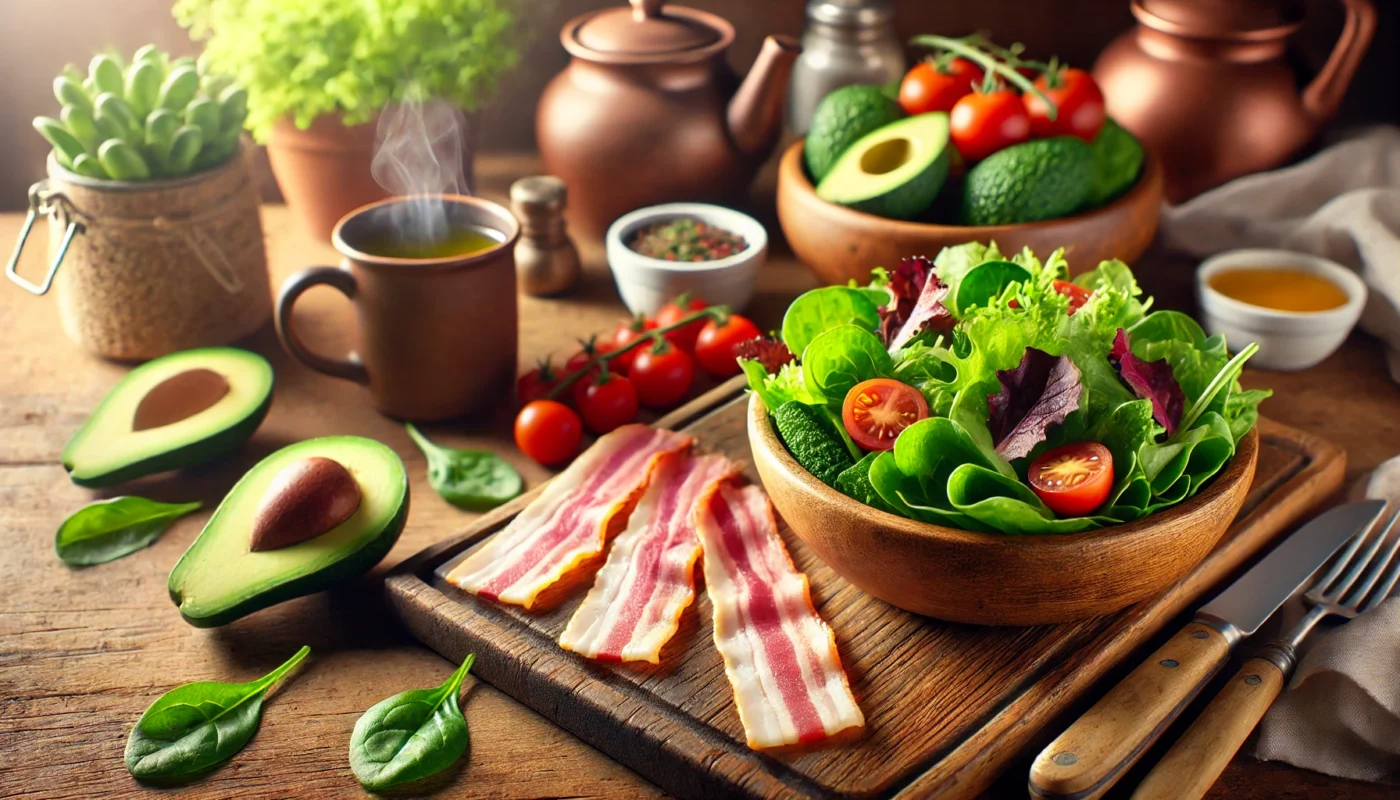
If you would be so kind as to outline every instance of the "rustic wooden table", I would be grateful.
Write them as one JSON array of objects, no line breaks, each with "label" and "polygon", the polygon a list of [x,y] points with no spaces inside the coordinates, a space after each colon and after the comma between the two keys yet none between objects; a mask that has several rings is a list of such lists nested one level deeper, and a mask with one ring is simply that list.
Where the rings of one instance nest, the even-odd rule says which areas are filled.
[{"label": "rustic wooden table", "polygon": [[[268,328],[243,344],[272,358],[277,374],[276,403],[250,445],[226,462],[96,493],[70,484],[57,460],[65,440],[127,368],[86,355],[62,335],[53,298],[36,299],[6,284],[0,290],[0,562],[0,797],[73,798],[156,796],[132,780],[121,762],[126,733],[147,704],[174,685],[197,680],[246,680],[265,671],[305,643],[313,648],[308,667],[269,702],[260,734],[229,765],[175,793],[181,797],[363,797],[347,766],[347,742],[356,717],[374,702],[405,689],[435,685],[448,675],[452,665],[402,634],[385,613],[376,579],[386,568],[468,524],[473,516],[445,504],[426,483],[423,458],[397,423],[374,412],[360,388],[315,374],[286,358]],[[215,630],[197,630],[183,623],[165,592],[166,575],[235,479],[267,453],[299,439],[345,432],[372,437],[395,447],[411,471],[414,501],[407,527],[394,550],[370,577],[340,589],[292,601]],[[656,788],[494,689],[469,679],[464,708],[473,732],[468,764],[440,795],[509,798],[659,796]],[[1249,372],[1246,384],[1276,389],[1264,411],[1275,419],[1328,437],[1348,451],[1350,481],[1400,450],[1400,390],[1384,376],[1380,347],[1357,334],[1337,354],[1306,374]],[[139,494],[167,501],[202,499],[206,509],[180,521],[152,548],[113,563],[86,569],[67,568],[53,555],[52,536],[61,519],[96,496]],[[562,300],[522,299],[520,362],[524,366],[549,353],[568,355],[578,336],[612,327],[624,314],[597,247],[583,243],[587,271],[576,291]],[[1337,780],[1282,765],[1240,758],[1231,765],[1210,796],[1222,798],[1365,798],[1394,796],[1394,790]],[[274,285],[296,268],[334,262],[334,252],[302,234],[284,207],[266,207],[263,216]],[[508,457],[534,486],[548,474],[515,452],[509,438],[510,412],[505,398],[496,417],[426,427],[429,435],[455,445],[491,448]],[[762,325],[775,325],[790,298],[815,282],[780,244],[763,270],[751,315]],[[319,290],[307,296],[297,311],[308,340],[329,352],[346,346],[350,311],[344,299]],[[483,195],[500,200],[512,179],[537,168],[529,157],[495,157],[477,164]],[[1164,266],[1142,271],[1149,290],[1181,298],[1184,271]],[[1017,768],[992,790],[994,796],[1024,796],[1025,769]],[[23,217],[0,214],[0,249],[7,253]],[[754,207],[772,224],[771,174],[755,194]]]}]

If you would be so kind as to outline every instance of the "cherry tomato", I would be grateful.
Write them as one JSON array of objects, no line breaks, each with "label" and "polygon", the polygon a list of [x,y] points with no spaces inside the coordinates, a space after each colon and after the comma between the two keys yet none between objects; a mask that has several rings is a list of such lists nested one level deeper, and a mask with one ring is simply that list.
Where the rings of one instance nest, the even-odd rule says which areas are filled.
[{"label": "cherry tomato", "polygon": [[956,101],[950,115],[950,134],[959,153],[966,161],[978,161],[1004,148],[1027,140],[1030,135],[1030,120],[1019,95],[1009,90],[1002,89],[988,93],[973,92]]},{"label": "cherry tomato", "polygon": [[1064,517],[1085,516],[1099,508],[1107,499],[1114,482],[1113,455],[1102,445],[1095,442],[1079,442],[1055,448],[1043,454],[1030,465],[1027,477],[1035,494],[1055,513]]},{"label": "cherry tomato", "polygon": [[1053,290],[1069,298],[1068,314],[1071,316],[1089,300],[1092,292],[1085,288],[1071,282],[1057,279],[1053,283]]},{"label": "cherry tomato", "polygon": [[897,100],[907,115],[914,115],[939,111],[950,111],[958,99],[974,91],[974,87],[983,81],[983,71],[972,62],[960,57],[949,60],[924,61],[911,68],[901,82]]},{"label": "cherry tomato", "polygon": [[[661,309],[656,316],[657,327],[668,327],[679,322],[684,318],[707,307],[703,300],[692,297],[688,292],[681,295]],[[685,353],[694,352],[695,341],[705,323],[703,318],[664,335]]]},{"label": "cherry tomato", "polygon": [[579,452],[582,434],[582,425],[578,414],[564,404],[550,400],[535,400],[526,404],[519,413],[514,424],[514,437],[518,448],[528,456],[544,466],[557,466],[570,460]]},{"label": "cherry tomato", "polygon": [[707,322],[696,340],[695,357],[705,371],[717,377],[725,377],[737,374],[740,370],[736,356],[736,349],[740,344],[760,337],[761,333],[755,324],[746,318],[738,315],[730,315],[722,325],[712,320]]},{"label": "cherry tomato", "polygon": [[[590,336],[587,340],[580,339],[581,348],[566,361],[563,374],[561,380],[583,369],[592,362],[595,357],[611,351],[612,347],[609,342],[598,342],[596,336]],[[577,405],[577,398],[583,387],[587,384],[595,381],[601,372],[600,367],[594,366],[589,368],[584,376],[573,383],[570,391]]]},{"label": "cherry tomato", "polygon": [[635,388],[638,400],[642,405],[653,408],[668,408],[679,402],[690,389],[695,372],[693,359],[663,338],[655,347],[639,347],[641,351],[634,362],[629,377]]},{"label": "cherry tomato", "polygon": [[523,405],[535,400],[542,399],[557,385],[560,379],[559,373],[553,366],[550,359],[541,360],[538,367],[525,373],[518,378],[516,389],[516,394],[518,402]]},{"label": "cherry tomato", "polygon": [[1022,100],[1029,117],[1032,137],[1043,138],[1064,135],[1074,136],[1091,143],[1102,127],[1106,119],[1105,102],[1102,92],[1088,72],[1074,68],[1063,68],[1043,75],[1034,81],[1034,85],[1056,105],[1057,113],[1054,121],[1049,118],[1049,106],[1034,93],[1024,93]]},{"label": "cherry tomato", "polygon": [[[619,350],[640,338],[645,332],[656,328],[657,324],[653,321],[647,319],[644,315],[638,314],[631,320],[623,323],[619,326],[608,343],[611,350]],[[635,358],[646,346],[639,346],[609,360],[609,368],[624,374],[628,373]]]},{"label": "cherry tomato", "polygon": [[638,396],[635,388],[628,378],[610,373],[584,383],[575,395],[581,416],[588,428],[599,435],[636,420],[638,408]]},{"label": "cherry tomato", "polygon": [[929,408],[921,392],[913,387],[892,379],[876,378],[859,383],[849,391],[843,403],[842,418],[846,431],[857,444],[868,450],[892,450],[898,436],[905,428],[929,416]]}]

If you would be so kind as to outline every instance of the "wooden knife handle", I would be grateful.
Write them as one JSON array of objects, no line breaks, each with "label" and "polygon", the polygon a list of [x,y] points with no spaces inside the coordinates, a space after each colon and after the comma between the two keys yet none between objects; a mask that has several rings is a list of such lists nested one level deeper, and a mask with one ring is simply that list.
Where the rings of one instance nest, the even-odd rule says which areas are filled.
[{"label": "wooden knife handle", "polygon": [[1239,673],[1229,682],[1142,782],[1132,796],[1132,800],[1195,800],[1205,795],[1280,692],[1284,682],[1284,675],[1277,665],[1264,658],[1254,658],[1246,661]]},{"label": "wooden knife handle", "polygon": [[1054,800],[1093,800],[1102,796],[1162,733],[1226,660],[1233,643],[1215,628],[1200,622],[1192,622],[1167,641],[1039,754],[1030,770],[1029,787],[1032,796]]}]

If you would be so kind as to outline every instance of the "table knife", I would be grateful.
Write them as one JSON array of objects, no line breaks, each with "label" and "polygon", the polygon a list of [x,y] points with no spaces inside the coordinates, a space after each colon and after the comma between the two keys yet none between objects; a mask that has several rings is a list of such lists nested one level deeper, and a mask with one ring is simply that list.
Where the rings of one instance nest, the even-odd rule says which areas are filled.
[{"label": "table knife", "polygon": [[1029,774],[1030,795],[1049,800],[1093,800],[1102,796],[1143,754],[1225,662],[1238,642],[1251,634],[1353,535],[1372,526],[1386,507],[1382,501],[1365,501],[1332,508],[1302,526],[1198,611],[1195,618],[1128,675],[1038,755]]}]

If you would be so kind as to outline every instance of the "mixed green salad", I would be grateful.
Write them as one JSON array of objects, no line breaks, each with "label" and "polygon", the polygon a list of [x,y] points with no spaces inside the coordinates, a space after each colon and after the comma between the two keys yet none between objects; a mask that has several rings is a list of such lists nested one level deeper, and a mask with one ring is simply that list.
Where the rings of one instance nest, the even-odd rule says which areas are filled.
[{"label": "mixed green salad", "polygon": [[934,261],[909,257],[891,269],[876,268],[870,284],[818,288],[796,298],[784,317],[781,336],[746,348],[741,365],[794,458],[823,482],[873,507],[913,519],[967,530],[1016,534],[1072,533],[1136,519],[1189,499],[1230,461],[1270,391],[1242,389],[1236,379],[1256,347],[1253,343],[1231,357],[1221,336],[1208,337],[1189,315],[1151,309],[1127,265],[1111,260],[1071,280],[1062,249],[1043,262],[1028,250],[1007,257],[992,246],[971,243],[943,250]]}]

